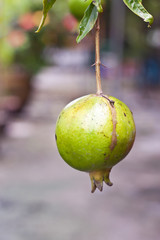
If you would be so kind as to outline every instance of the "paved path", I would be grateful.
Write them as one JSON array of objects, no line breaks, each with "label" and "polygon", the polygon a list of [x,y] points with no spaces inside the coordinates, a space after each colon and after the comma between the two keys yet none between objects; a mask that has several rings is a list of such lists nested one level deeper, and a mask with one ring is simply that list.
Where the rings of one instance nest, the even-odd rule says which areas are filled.
[{"label": "paved path", "polygon": [[[157,101],[144,100],[138,93],[125,91],[125,102],[128,102],[134,113],[137,127],[137,138],[133,149],[126,159],[116,166],[111,173],[111,179],[114,184],[111,188],[105,186],[102,193],[97,191],[93,194],[90,193],[90,181],[87,174],[74,170],[65,164],[59,155],[56,148],[54,137],[55,122],[58,114],[65,105],[70,99],[68,95],[60,98],[56,95],[50,93],[41,89],[41,91],[36,90],[25,114],[18,118],[13,120],[8,128],[8,135],[1,142],[0,181],[0,240],[114,240],[160,240],[160,230],[160,127],[159,123],[160,119],[160,109]],[[81,89],[80,94],[85,93],[85,89]]]}]

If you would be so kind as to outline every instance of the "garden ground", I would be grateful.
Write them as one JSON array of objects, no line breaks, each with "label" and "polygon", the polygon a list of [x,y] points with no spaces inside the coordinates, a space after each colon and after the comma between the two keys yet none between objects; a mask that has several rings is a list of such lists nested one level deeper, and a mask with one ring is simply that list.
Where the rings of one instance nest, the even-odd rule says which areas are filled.
[{"label": "garden ground", "polygon": [[64,163],[57,151],[54,136],[55,125],[57,117],[62,108],[72,99],[81,95],[89,93],[95,89],[93,82],[93,75],[86,70],[79,72],[79,70],[73,72],[68,70],[59,70],[56,68],[47,68],[34,81],[32,97],[24,112],[21,116],[13,118],[10,122],[6,130],[6,136],[2,138],[0,144],[1,148],[0,155],[0,240],[7,240],[100,240],[159,240],[160,230],[160,126],[160,102],[159,93],[151,92],[146,96],[141,94],[139,90],[133,90],[133,88],[124,88],[117,94],[115,86],[108,82],[104,82],[104,90],[108,86],[110,92],[115,96],[120,95],[121,99],[127,103],[133,111],[137,128],[137,134],[134,146],[130,154],[121,163],[114,167],[111,173],[111,181],[115,184],[111,188],[105,185],[102,193],[97,190],[94,194],[90,193],[91,188],[88,174],[74,170]]}]

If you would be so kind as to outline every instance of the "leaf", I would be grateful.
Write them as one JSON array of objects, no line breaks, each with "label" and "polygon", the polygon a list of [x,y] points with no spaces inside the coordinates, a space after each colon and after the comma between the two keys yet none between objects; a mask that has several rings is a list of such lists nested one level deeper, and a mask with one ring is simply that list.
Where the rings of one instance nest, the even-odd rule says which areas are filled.
[{"label": "leaf", "polygon": [[98,11],[96,6],[92,3],[91,3],[86,10],[84,14],[84,16],[81,21],[79,26],[79,30],[80,32],[76,40],[78,44],[90,31],[91,31],[95,24],[98,17]]},{"label": "leaf", "polygon": [[149,13],[148,12],[144,7],[142,4],[142,0],[123,0],[123,1],[129,9],[135,13],[137,15],[143,19],[144,21],[149,23],[150,24],[147,26],[151,27],[149,26],[153,23],[154,19],[153,16]]},{"label": "leaf", "polygon": [[40,31],[42,28],[44,24],[45,20],[47,16],[47,14],[48,12],[56,1],[57,0],[43,0],[43,14],[41,20],[41,21],[37,30],[36,29],[36,33],[40,32]]}]

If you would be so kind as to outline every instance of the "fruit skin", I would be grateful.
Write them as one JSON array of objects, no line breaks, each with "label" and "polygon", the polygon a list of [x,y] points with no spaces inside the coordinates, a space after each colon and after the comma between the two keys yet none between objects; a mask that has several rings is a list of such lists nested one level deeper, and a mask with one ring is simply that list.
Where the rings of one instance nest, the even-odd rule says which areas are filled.
[{"label": "fruit skin", "polygon": [[[124,158],[130,151],[134,142],[136,130],[132,114],[129,108],[121,101],[113,97],[108,97],[103,95],[89,94],[91,95],[84,96],[69,103],[61,112],[57,121],[56,128],[56,140],[58,149],[61,156],[71,167],[81,171],[89,172],[91,177],[92,183],[105,181],[108,185],[112,185],[109,179],[109,173],[112,167]],[[114,103],[110,104],[112,100]],[[102,184],[99,189],[101,190]]]},{"label": "fruit skin", "polygon": [[83,16],[85,11],[90,4],[93,0],[69,0],[69,8],[71,13],[77,20],[81,20]]}]

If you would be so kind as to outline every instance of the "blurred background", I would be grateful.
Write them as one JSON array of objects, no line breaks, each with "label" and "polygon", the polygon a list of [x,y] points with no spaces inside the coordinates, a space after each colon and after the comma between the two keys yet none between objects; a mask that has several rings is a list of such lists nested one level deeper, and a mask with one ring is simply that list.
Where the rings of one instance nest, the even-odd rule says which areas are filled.
[{"label": "blurred background", "polygon": [[84,240],[90,239],[95,240],[159,240],[160,228],[160,107],[160,0],[144,1],[144,5],[155,18],[152,28],[147,28],[147,24],[127,9],[122,1],[106,1],[104,12],[101,16],[101,61],[107,67],[101,66],[103,92],[116,97],[125,102],[131,109],[134,115],[137,129],[136,141],[130,154],[112,170],[111,180],[115,185],[111,188],[104,186],[103,192],[90,193],[90,182],[88,174],[74,170],[64,163],[57,151],[54,138],[55,123],[58,115],[65,105],[72,100],[83,95],[96,92],[95,70],[91,66],[94,62],[94,31],[77,46],[76,41],[76,29],[78,24],[75,18],[69,13],[68,2],[63,0],[57,1],[53,9],[49,12],[45,26],[40,33],[35,34],[42,12],[42,0],[31,1],[25,0],[6,0],[0,2],[0,236],[1,240]]}]

